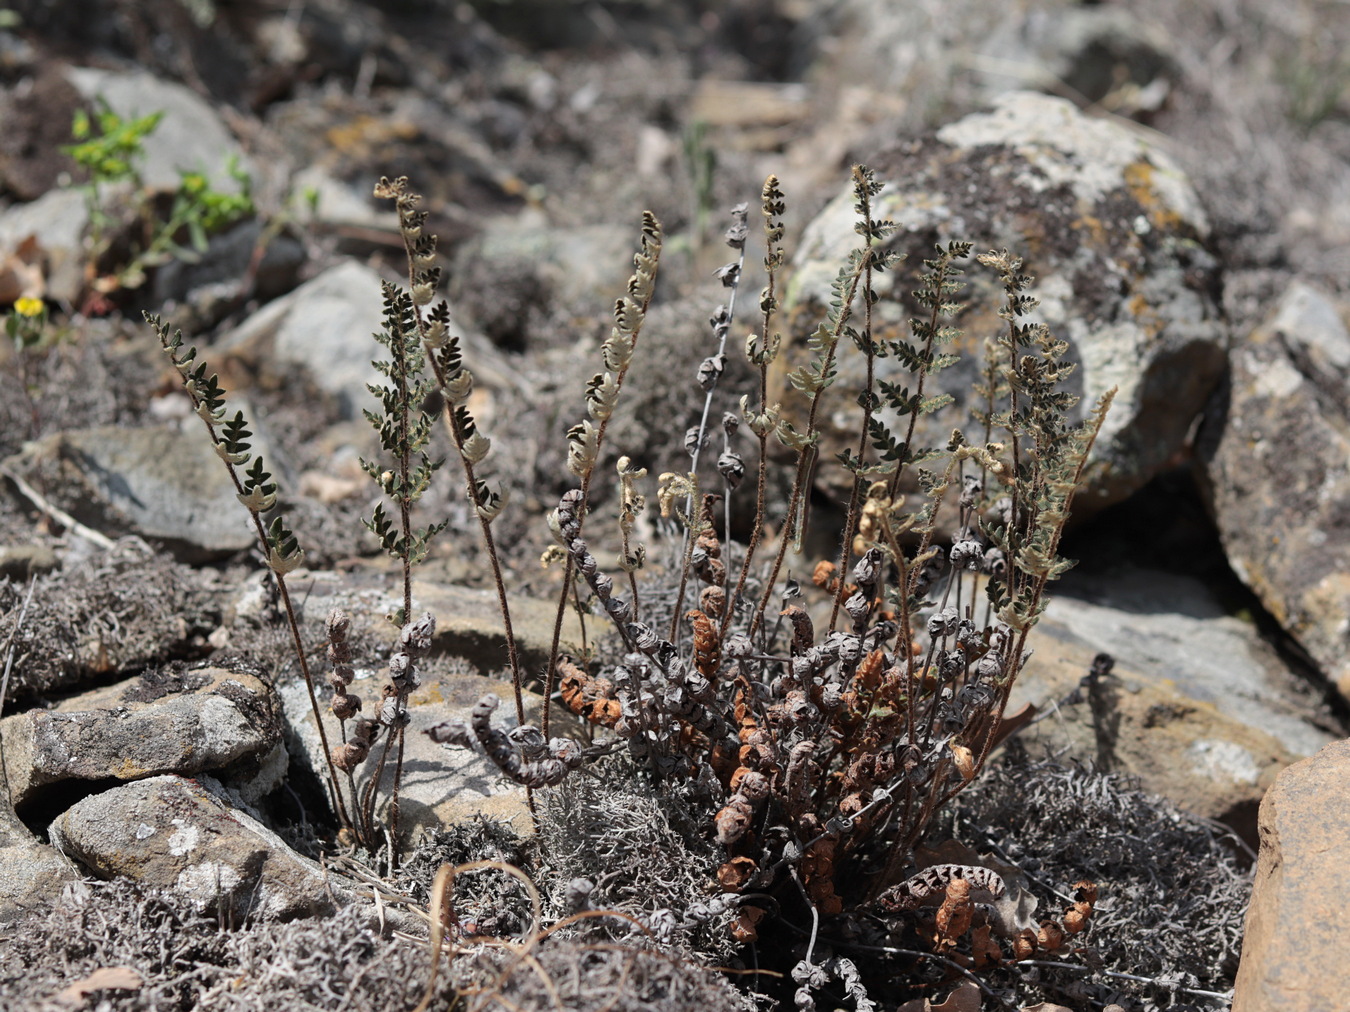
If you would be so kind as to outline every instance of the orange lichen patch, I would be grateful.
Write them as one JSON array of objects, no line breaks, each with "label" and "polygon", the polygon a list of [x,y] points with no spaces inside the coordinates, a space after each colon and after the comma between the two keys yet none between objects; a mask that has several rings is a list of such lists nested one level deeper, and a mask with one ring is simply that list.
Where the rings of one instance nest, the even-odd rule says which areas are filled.
[{"label": "orange lichen patch", "polygon": [[1083,214],[1073,222],[1071,227],[1076,231],[1085,236],[1091,246],[1105,247],[1108,242],[1106,226],[1098,217],[1088,214]]},{"label": "orange lichen patch", "polygon": [[445,697],[441,690],[441,685],[437,682],[429,682],[422,685],[409,696],[409,704],[414,706],[437,705],[445,703]]},{"label": "orange lichen patch", "polygon": [[1126,187],[1134,198],[1145,211],[1151,224],[1156,228],[1166,231],[1176,231],[1184,222],[1179,213],[1163,204],[1153,184],[1153,180],[1156,169],[1151,163],[1141,159],[1126,166],[1123,175]]},{"label": "orange lichen patch", "polygon": [[383,146],[393,141],[412,141],[421,134],[420,126],[408,121],[391,121],[386,118],[366,115],[361,115],[344,124],[329,128],[325,134],[328,144],[336,150],[350,155],[373,154]]}]

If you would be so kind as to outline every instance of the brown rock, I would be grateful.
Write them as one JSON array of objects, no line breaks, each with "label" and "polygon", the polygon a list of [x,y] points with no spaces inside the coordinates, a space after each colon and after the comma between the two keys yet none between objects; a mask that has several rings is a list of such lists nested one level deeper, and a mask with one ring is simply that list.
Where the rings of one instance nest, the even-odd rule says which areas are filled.
[{"label": "brown rock", "polygon": [[1343,917],[1350,886],[1350,810],[1350,741],[1339,741],[1282,772],[1260,806],[1260,851],[1234,997],[1233,1012],[1324,1012],[1346,1008],[1350,979],[1346,966]]},{"label": "brown rock", "polygon": [[1350,418],[1345,391],[1350,372],[1350,305],[1334,301],[1301,282],[1291,286],[1268,320],[1233,351],[1231,384],[1200,442],[1210,503],[1232,568],[1280,623],[1305,648],[1346,699],[1350,698],[1350,511]]}]

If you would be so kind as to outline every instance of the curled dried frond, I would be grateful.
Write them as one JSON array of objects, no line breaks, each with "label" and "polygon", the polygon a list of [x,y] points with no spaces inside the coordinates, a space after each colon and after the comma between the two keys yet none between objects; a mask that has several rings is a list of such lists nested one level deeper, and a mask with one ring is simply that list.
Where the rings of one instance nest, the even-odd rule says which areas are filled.
[{"label": "curled dried frond", "polygon": [[706,678],[711,679],[715,678],[720,666],[720,652],[721,644],[720,629],[704,611],[692,610],[686,614],[692,626],[694,635],[693,642],[695,668]]},{"label": "curled dried frond", "polygon": [[571,712],[593,723],[612,728],[616,726],[622,715],[620,702],[615,695],[614,684],[608,679],[591,675],[569,658],[559,658],[558,668],[561,678],[559,685],[562,700]]},{"label": "curled dried frond", "polygon": [[945,898],[948,884],[955,878],[965,879],[971,886],[971,897],[976,902],[991,902],[1005,895],[1006,886],[1001,876],[989,867],[953,864],[938,864],[925,869],[885,891],[878,899],[879,906],[888,910],[906,910],[928,905],[938,905]]},{"label": "curled dried frond", "polygon": [[523,746],[518,749],[511,736],[492,726],[491,715],[501,703],[496,694],[487,694],[474,706],[471,716],[472,730],[489,758],[509,778],[525,786],[537,788],[559,784],[573,770],[579,766],[582,758],[579,747],[569,740],[556,738],[544,745],[539,729],[523,724],[512,733]]}]

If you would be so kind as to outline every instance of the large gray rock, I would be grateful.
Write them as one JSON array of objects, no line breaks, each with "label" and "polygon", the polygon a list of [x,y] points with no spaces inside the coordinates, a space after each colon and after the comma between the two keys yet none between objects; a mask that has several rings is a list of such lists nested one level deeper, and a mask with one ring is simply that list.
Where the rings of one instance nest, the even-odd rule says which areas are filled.
[{"label": "large gray rock", "polygon": [[1124,114],[1153,109],[1166,97],[1169,81],[1175,74],[1174,43],[1158,25],[1126,7],[1053,0],[1017,7],[992,5],[981,0],[949,0],[945,3],[897,5],[886,0],[842,0],[814,6],[797,35],[800,62],[812,61],[811,76],[823,87],[844,87],[899,98],[913,123],[940,113],[962,112],[1012,89],[1032,88],[1065,95],[1067,88],[1090,103],[1110,99],[1108,108]]},{"label": "large gray rock", "polygon": [[189,776],[208,771],[243,788],[254,799],[278,784],[286,769],[279,709],[273,691],[249,670],[212,667],[189,668],[180,664],[153,670],[146,675],[66,699],[52,709],[36,709],[0,720],[13,804],[25,805],[53,786],[73,781],[136,780],[169,772]]},{"label": "large gray rock", "polygon": [[230,807],[195,781],[169,775],[138,781],[83,799],[52,822],[49,832],[54,845],[101,877],[126,876],[149,885],[177,890],[202,911],[230,919],[261,918],[287,919],[333,911],[332,889],[322,868],[288,848],[282,840],[251,817]]},{"label": "large gray rock", "polygon": [[1199,445],[1209,499],[1231,566],[1281,624],[1304,647],[1346,699],[1350,699],[1350,411],[1345,390],[1350,379],[1350,305],[1336,301],[1300,282],[1291,286],[1267,321],[1233,351],[1231,384],[1215,406]]},{"label": "large gray rock", "polygon": [[82,523],[113,538],[131,533],[161,544],[185,562],[201,561],[244,550],[257,542],[247,512],[239,502],[228,473],[198,423],[187,432],[172,429],[107,426],[57,433],[30,445],[4,462],[31,484],[47,489],[50,499]]},{"label": "large gray rock", "polygon": [[[343,260],[278,300],[272,301],[220,340],[216,347],[243,360],[267,381],[281,381],[292,377],[296,368],[306,369],[319,387],[335,396],[343,419],[360,419],[362,409],[376,409],[377,403],[366,384],[385,382],[371,364],[373,359],[387,359],[387,352],[372,336],[383,330],[381,275],[354,260]],[[504,388],[519,389],[523,383],[516,367],[484,341],[464,332],[452,319],[451,332],[463,336],[468,350],[466,362],[474,373],[476,383],[473,410],[480,423],[490,416],[491,390]]]},{"label": "large gray rock", "polygon": [[[926,138],[902,143],[868,161],[887,187],[873,202],[873,217],[893,219],[901,227],[888,244],[910,256],[900,269],[880,277],[879,331],[922,314],[909,295],[935,242],[963,238],[975,243],[974,253],[1003,247],[1024,258],[1040,308],[1024,320],[1046,322],[1080,368],[1070,379],[1073,392],[1083,395],[1079,416],[1112,386],[1119,389],[1086,473],[1088,488],[1074,503],[1080,516],[1122,499],[1144,485],[1181,449],[1194,419],[1222,374],[1227,339],[1214,298],[1218,279],[1216,262],[1203,245],[1209,227],[1196,195],[1177,166],[1160,150],[1114,123],[1085,116],[1067,101],[1032,93],[1015,93],[1002,97],[992,111],[969,116]],[[793,263],[785,304],[796,342],[779,359],[780,374],[808,360],[805,341],[831,299],[830,284],[857,239],[851,187],[838,195],[806,229]],[[1007,327],[996,315],[1003,301],[996,275],[972,262],[966,275],[968,310],[955,321],[965,335],[951,350],[963,354],[962,364],[938,374],[936,386],[956,398],[955,406],[925,418],[915,438],[919,445],[943,446],[953,425],[962,425],[983,342]],[[865,383],[865,360],[845,339],[838,350],[839,375],[823,401],[822,461],[855,442],[862,412],[854,399]],[[878,378],[912,385],[891,358],[878,362]],[[792,416],[804,413],[804,396],[788,389],[783,404]],[[820,468],[827,481],[842,470]]]},{"label": "large gray rock", "polygon": [[[1046,613],[1028,641],[1035,653],[1014,686],[1009,712],[1028,702],[1049,715],[1021,734],[1032,748],[1068,753],[1091,765],[1137,776],[1145,789],[1199,814],[1224,820],[1245,832],[1252,832],[1256,806],[1281,769],[1322,747],[1335,736],[1319,724],[1313,701],[1294,690],[1295,679],[1252,625],[1227,615],[1199,581],[1154,570],[1121,570],[1106,577],[1065,579],[1065,587],[1055,587]],[[1097,717],[1089,700],[1056,711],[1054,704],[1074,690],[1100,651],[1117,661],[1112,675],[1100,682]]]},{"label": "large gray rock", "polygon": [[1338,741],[1283,772],[1260,805],[1260,848],[1251,904],[1247,913],[1242,953],[1234,993],[1233,1012],[1318,1012],[1345,1007],[1348,980],[1342,922],[1346,896],[1350,893],[1350,810],[1344,802],[1350,795],[1350,741]]},{"label": "large gray rock", "polygon": [[335,395],[344,418],[361,418],[361,408],[377,406],[366,385],[382,379],[370,363],[384,351],[371,337],[382,329],[381,276],[366,266],[351,260],[336,264],[287,295],[266,305],[219,341],[217,347],[260,368],[268,376],[279,376],[300,367],[308,370],[319,387]]}]

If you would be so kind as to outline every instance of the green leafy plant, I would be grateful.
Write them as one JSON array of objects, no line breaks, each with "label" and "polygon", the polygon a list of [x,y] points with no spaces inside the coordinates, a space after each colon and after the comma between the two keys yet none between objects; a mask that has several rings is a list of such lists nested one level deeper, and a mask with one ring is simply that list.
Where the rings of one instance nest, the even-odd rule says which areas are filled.
[{"label": "green leafy plant", "polygon": [[251,178],[232,155],[225,171],[239,186],[234,193],[213,190],[204,172],[182,170],[166,216],[161,216],[152,195],[145,188],[140,167],[145,155],[145,141],[155,132],[163,118],[163,111],[128,119],[116,114],[100,96],[92,116],[82,108],[75,113],[72,125],[73,144],[62,149],[89,175],[85,188],[90,217],[92,260],[96,264],[109,252],[110,231],[120,222],[110,202],[109,188],[122,182],[131,186],[134,215],[140,225],[129,257],[116,268],[116,286],[133,289],[144,283],[147,270],[173,258],[193,262],[205,251],[209,237],[226,229],[256,211],[251,192]]}]

